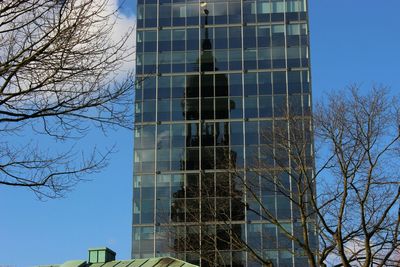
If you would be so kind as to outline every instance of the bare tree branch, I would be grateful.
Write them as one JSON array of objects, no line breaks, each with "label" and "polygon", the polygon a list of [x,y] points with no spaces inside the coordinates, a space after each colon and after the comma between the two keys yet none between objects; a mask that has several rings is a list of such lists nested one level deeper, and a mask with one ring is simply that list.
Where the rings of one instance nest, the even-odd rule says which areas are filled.
[{"label": "bare tree branch", "polygon": [[0,1],[0,133],[2,137],[0,161],[0,185],[28,187],[39,195],[50,197],[62,196],[64,191],[73,187],[81,178],[83,174],[98,171],[105,166],[111,150],[102,153],[96,148],[81,149],[70,145],[75,149],[57,153],[39,146],[21,145],[12,142],[13,138],[28,131],[47,139],[51,142],[70,142],[81,139],[93,126],[103,130],[118,127],[133,129],[133,93],[135,85],[132,70],[123,70],[124,65],[132,58],[134,51],[132,36],[134,32],[133,25],[124,32],[116,33],[115,28],[119,18],[117,12],[108,0],[66,0],[62,1],[46,0]]}]

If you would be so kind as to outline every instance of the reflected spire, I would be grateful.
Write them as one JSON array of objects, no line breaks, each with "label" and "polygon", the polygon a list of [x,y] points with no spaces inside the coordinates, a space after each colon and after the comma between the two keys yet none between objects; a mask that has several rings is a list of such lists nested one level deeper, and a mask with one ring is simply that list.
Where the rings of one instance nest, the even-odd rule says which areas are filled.
[{"label": "reflected spire", "polygon": [[[209,30],[206,26],[205,28],[205,38],[202,44],[202,49],[205,50],[210,50],[212,49],[212,45],[210,40],[209,37]],[[208,24],[208,17],[209,11],[208,9],[204,9],[205,17],[205,26],[209,25]],[[206,6],[206,5],[207,4],[203,5]]]},{"label": "reflected spire", "polygon": [[[206,8],[204,10],[205,18],[205,22],[204,26],[205,30],[205,34],[204,39],[202,43],[202,54],[200,59],[201,61],[201,71],[213,71],[217,69],[214,69],[214,58],[212,50],[212,42],[211,42],[209,34],[208,21],[209,10]],[[206,7],[207,4],[203,2],[202,1],[201,6],[202,7]]]}]

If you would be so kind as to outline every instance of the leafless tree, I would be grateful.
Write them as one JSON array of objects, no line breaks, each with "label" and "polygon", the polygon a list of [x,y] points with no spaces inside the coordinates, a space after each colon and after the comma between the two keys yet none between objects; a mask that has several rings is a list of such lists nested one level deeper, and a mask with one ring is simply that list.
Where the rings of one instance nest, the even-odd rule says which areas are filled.
[{"label": "leafless tree", "polygon": [[[399,266],[400,244],[400,201],[399,148],[400,128],[399,104],[385,87],[376,87],[364,94],[355,85],[332,94],[315,107],[312,117],[309,108],[299,109],[289,101],[287,111],[260,126],[259,154],[247,159],[246,170],[239,169],[233,160],[226,160],[226,177],[207,178],[207,173],[202,175],[200,204],[194,208],[186,206],[186,218],[193,216],[193,222],[197,222],[202,249],[212,251],[212,255],[200,255],[203,261],[222,267],[224,250],[231,249],[248,252],[253,260],[265,266],[275,266],[277,261],[265,255],[258,242],[267,242],[272,250],[285,249],[298,259],[303,259],[301,266]],[[233,212],[239,212],[247,209],[247,222],[251,216],[257,218],[251,224],[261,220],[277,229],[278,245],[274,233],[269,237],[262,231],[253,236],[246,236],[235,228],[235,221],[245,221],[244,215],[234,218]],[[232,159],[236,156],[227,149],[225,159]],[[216,224],[212,230],[209,222]]]},{"label": "leafless tree", "polygon": [[[270,165],[263,160],[255,160],[254,169],[265,183],[260,189],[247,179],[242,179],[244,185],[253,200],[261,206],[261,216],[279,228],[294,244],[295,250],[308,257],[308,266],[398,266],[399,259],[395,257],[400,248],[399,229],[399,211],[400,181],[398,165],[399,156],[399,106],[395,98],[391,98],[386,88],[376,87],[366,94],[362,94],[357,86],[352,86],[347,90],[339,91],[328,96],[327,100],[317,105],[311,120],[309,112],[297,113],[291,102],[284,118],[276,120],[271,125],[273,129],[263,129],[262,132],[266,145],[261,153],[264,158],[270,158]],[[270,209],[262,200],[260,192],[269,190],[284,199],[292,209],[292,215],[287,218],[295,221],[292,230],[285,229],[276,211]],[[313,161],[313,150],[312,122],[314,126],[314,132],[316,147],[316,165]],[[312,240],[316,232],[318,236],[318,244]]]},{"label": "leafless tree", "polygon": [[314,119],[315,127],[315,134],[322,147],[326,146],[318,162],[319,170],[315,175],[319,191],[312,203],[319,222],[320,244],[320,252],[319,259],[321,263],[328,261],[335,266],[399,266],[400,260],[398,256],[400,245],[399,227],[400,221],[399,198],[400,194],[399,157],[400,120],[399,105],[396,98],[391,96],[385,87],[375,87],[367,94],[362,94],[356,86],[352,86],[348,92],[340,92],[330,95],[327,102],[317,106]]},{"label": "leafless tree", "polygon": [[121,67],[133,54],[133,46],[128,41],[133,32],[133,28],[128,28],[122,33],[115,33],[114,29],[118,19],[117,10],[113,10],[108,0],[14,0],[12,1],[0,1],[0,134],[2,139],[0,143],[0,185],[24,187],[30,188],[40,197],[58,197],[78,182],[83,174],[97,171],[106,165],[109,151],[101,153],[96,149],[78,149],[66,143],[72,149],[52,149],[51,145],[46,148],[33,142],[27,142],[18,137],[25,134],[31,135],[33,139],[45,138],[47,142],[63,142],[81,138],[93,126],[100,127],[103,131],[111,126],[132,128],[132,97],[134,84],[132,74],[129,70],[121,74]]}]

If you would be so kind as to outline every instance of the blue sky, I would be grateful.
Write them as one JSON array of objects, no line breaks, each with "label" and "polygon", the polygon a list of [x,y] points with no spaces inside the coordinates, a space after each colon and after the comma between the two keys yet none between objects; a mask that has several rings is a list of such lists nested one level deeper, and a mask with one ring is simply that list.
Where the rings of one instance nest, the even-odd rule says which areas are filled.
[{"label": "blue sky", "polygon": [[[86,259],[88,247],[108,246],[116,251],[119,259],[130,259],[131,226],[132,172],[133,150],[132,133],[126,130],[119,130],[106,136],[93,133],[86,138],[92,142],[110,146],[115,144],[118,150],[113,156],[109,166],[100,173],[86,178],[92,180],[80,184],[64,198],[40,202],[29,190],[0,187],[0,265],[15,266],[30,266],[40,264],[60,263],[72,259]],[[312,70],[314,101],[323,98],[325,92],[343,88],[352,83],[361,84],[365,89],[374,84],[383,84],[391,87],[393,92],[398,93],[400,89],[400,35],[398,19],[400,0],[309,0],[311,43]],[[126,0],[122,9],[125,14],[133,15],[135,10],[135,0]]]}]

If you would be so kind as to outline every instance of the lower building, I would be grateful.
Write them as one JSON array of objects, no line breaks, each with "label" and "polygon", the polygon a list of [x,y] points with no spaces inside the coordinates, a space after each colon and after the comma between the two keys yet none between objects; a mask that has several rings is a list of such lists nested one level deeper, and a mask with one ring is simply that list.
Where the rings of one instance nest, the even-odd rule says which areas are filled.
[{"label": "lower building", "polygon": [[72,260],[61,264],[47,265],[41,265],[36,267],[145,267],[143,266],[150,267],[199,267],[185,262],[180,260],[169,257],[154,258],[144,259],[120,260],[116,260],[116,253],[108,248],[104,247],[102,248],[94,248],[89,250],[88,260]]}]

